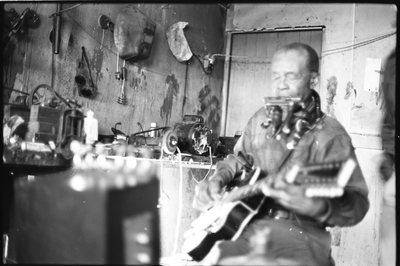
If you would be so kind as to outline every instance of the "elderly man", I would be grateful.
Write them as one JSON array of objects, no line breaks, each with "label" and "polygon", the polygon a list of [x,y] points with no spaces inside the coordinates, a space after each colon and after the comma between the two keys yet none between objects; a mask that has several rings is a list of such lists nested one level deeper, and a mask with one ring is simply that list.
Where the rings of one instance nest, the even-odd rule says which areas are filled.
[{"label": "elderly man", "polygon": [[[266,108],[261,108],[251,117],[234,149],[234,153],[217,164],[215,173],[207,180],[197,185],[193,205],[195,209],[205,211],[221,200],[221,191],[241,170],[259,168],[265,176],[262,187],[262,191],[266,197],[239,236],[235,241],[227,240],[217,241],[203,261],[207,265],[234,264],[243,265],[244,261],[226,259],[235,256],[245,256],[254,253],[254,239],[265,231],[268,243],[265,247],[257,250],[257,256],[262,257],[258,262],[263,265],[279,265],[279,263],[294,265],[334,265],[331,255],[331,234],[326,230],[326,226],[353,226],[362,220],[369,209],[368,190],[364,177],[358,163],[350,137],[342,125],[335,119],[324,115],[321,111],[318,94],[313,90],[319,81],[319,59],[315,50],[308,45],[300,43],[293,43],[282,48],[274,55],[271,66],[272,74],[272,87],[277,97],[300,99],[306,104],[305,109],[295,110],[289,119],[307,121],[306,130],[300,130],[293,140],[293,134],[279,134],[279,126],[266,123]],[[336,197],[307,197],[303,186],[285,180],[294,165],[321,164],[340,161],[351,157],[357,164],[344,189],[343,195]],[[290,111],[279,114],[288,118]],[[289,131],[295,131],[294,126]],[[281,126],[294,124],[290,123]]]}]

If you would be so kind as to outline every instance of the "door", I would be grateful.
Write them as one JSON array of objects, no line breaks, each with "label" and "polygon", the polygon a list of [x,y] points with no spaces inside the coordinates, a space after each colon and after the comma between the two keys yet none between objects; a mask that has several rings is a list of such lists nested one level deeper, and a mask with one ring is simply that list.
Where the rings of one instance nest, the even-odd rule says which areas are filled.
[{"label": "door", "polygon": [[300,42],[308,44],[316,50],[319,56],[321,56],[322,44],[322,28],[307,30],[307,29],[284,31],[276,31],[249,33],[236,33],[232,34],[231,44],[230,77],[228,83],[228,89],[226,119],[225,136],[234,136],[237,131],[242,131],[248,120],[259,108],[263,106],[263,98],[269,96],[274,96],[270,88],[270,71],[271,59],[273,55],[278,49],[287,44],[294,42]]}]

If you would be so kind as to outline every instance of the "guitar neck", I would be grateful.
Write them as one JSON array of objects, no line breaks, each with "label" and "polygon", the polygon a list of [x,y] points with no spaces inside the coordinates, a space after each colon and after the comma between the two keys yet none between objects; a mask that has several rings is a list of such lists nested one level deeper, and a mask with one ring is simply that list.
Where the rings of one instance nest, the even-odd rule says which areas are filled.
[{"label": "guitar neck", "polygon": [[[356,166],[356,162],[351,158],[342,161],[323,163],[310,164],[301,166],[297,165],[293,166],[285,175],[285,182],[301,186],[304,188],[306,196],[311,197],[321,196],[326,197],[338,197],[342,195],[344,191],[344,188],[348,182]],[[254,172],[247,174],[252,176],[251,180],[249,184],[241,187],[236,187],[229,192],[223,199],[222,202],[231,202],[254,196],[262,193],[262,189],[264,178],[260,178],[260,170],[258,169]],[[269,175],[268,178],[276,179],[277,175]],[[257,181],[253,182],[255,178]]]},{"label": "guitar neck", "polygon": [[241,187],[236,187],[223,198],[223,202],[231,202],[239,200],[260,194],[262,193],[262,181],[264,180],[259,180],[254,183],[254,184]]}]

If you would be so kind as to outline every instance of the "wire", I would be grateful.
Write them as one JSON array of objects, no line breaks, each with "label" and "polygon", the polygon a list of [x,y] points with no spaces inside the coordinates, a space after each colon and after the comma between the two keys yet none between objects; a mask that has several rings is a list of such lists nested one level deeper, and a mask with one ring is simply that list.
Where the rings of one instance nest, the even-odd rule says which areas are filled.
[{"label": "wire", "polygon": [[90,85],[94,86],[94,83],[92,77],[91,70],[87,56],[85,50],[84,46],[81,47],[82,51],[82,55],[87,65],[87,67],[89,72],[90,80],[92,84]]},{"label": "wire", "polygon": [[82,4],[78,4],[69,8],[62,10],[58,12],[56,12],[49,16],[49,18],[55,17],[57,15],[63,12],[65,12],[75,8],[83,4],[81,3]]},{"label": "wire", "polygon": [[196,183],[200,183],[204,181],[208,176],[212,168],[213,164],[212,159],[212,155],[211,146],[209,147],[210,161],[210,167],[208,171],[204,177],[204,178],[199,181],[194,178],[192,174],[192,177]]},{"label": "wire", "polygon": [[[161,152],[159,160],[160,160],[160,195],[158,208],[162,206],[161,205],[165,199],[165,197],[168,201],[170,199],[168,195],[164,190],[163,187],[164,187],[164,183],[163,179],[164,179],[163,163],[162,158],[163,160],[163,155],[164,147],[165,143],[162,143],[161,148]],[[138,124],[140,124],[139,121]]]},{"label": "wire", "polygon": [[177,147],[179,163],[180,174],[179,193],[178,201],[178,205],[177,222],[175,232],[175,239],[173,251],[173,255],[171,256],[175,256],[177,252],[177,248],[179,236],[180,227],[182,215],[182,209],[183,189],[183,176],[182,159],[182,155],[180,149]]},{"label": "wire", "polygon": [[31,94],[23,91],[22,91],[10,88],[3,86],[4,89],[17,92],[25,95],[29,95]]},{"label": "wire", "polygon": [[195,54],[193,54],[195,57],[200,63],[202,69],[205,74],[207,75],[210,73],[207,73],[203,65],[203,63],[199,57],[200,56],[198,56]]},{"label": "wire", "polygon": [[147,130],[143,130],[143,127],[142,126],[138,121],[138,125],[141,127],[142,131],[138,132],[132,134],[132,136],[136,136],[137,135],[146,133],[154,131],[163,130],[161,129],[171,128],[167,126],[163,127],[159,127],[152,129]]},{"label": "wire", "polygon": [[137,122],[137,125],[140,126],[140,127],[142,131],[142,132],[138,132],[141,133],[142,133],[144,130],[140,122]]},{"label": "wire", "polygon": [[353,49],[354,48],[358,48],[375,42],[389,37],[393,35],[397,34],[397,32],[393,32],[382,36],[376,37],[372,39],[355,44],[338,48],[327,50],[326,50],[321,53],[327,53],[332,54],[341,52]]}]

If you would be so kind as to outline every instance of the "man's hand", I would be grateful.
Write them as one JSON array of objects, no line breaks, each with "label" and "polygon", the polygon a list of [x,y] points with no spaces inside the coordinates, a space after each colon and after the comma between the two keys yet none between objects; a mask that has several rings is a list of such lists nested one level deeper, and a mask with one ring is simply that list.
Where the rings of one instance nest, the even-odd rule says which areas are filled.
[{"label": "man's hand", "polygon": [[328,204],[325,199],[316,197],[314,198],[306,197],[304,189],[300,186],[288,183],[285,180],[284,174],[278,174],[277,179],[269,179],[267,178],[265,183],[263,184],[262,191],[265,195],[274,199],[280,204],[284,207],[296,213],[313,217],[319,217],[325,214],[328,210]]},{"label": "man's hand", "polygon": [[192,207],[198,210],[203,211],[207,210],[209,207],[213,206],[215,201],[220,201],[222,197],[220,194],[222,187],[221,183],[216,179],[212,179],[208,181],[204,181],[198,184],[195,188],[195,194],[193,202]]}]

